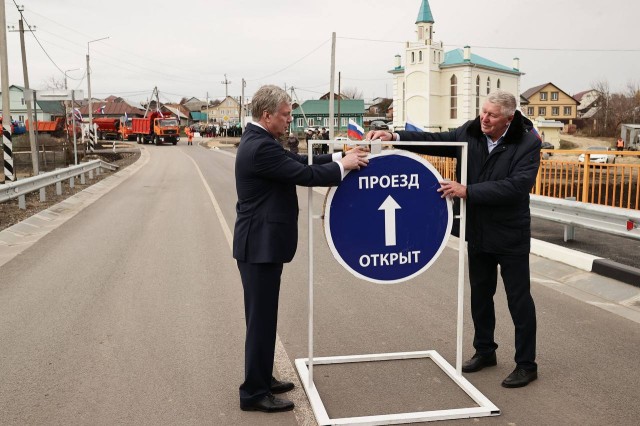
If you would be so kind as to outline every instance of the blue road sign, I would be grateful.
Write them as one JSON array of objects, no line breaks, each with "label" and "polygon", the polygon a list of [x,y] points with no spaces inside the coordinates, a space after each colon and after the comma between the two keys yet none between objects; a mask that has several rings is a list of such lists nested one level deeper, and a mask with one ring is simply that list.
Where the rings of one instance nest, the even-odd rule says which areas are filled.
[{"label": "blue road sign", "polygon": [[376,283],[391,284],[411,279],[428,269],[444,249],[450,233],[453,218],[451,200],[443,199],[438,191],[442,177],[428,161],[407,151],[391,150],[378,155],[371,155],[368,167],[348,173],[340,185],[330,190],[325,208],[324,218],[325,234],[334,256],[346,269],[359,278]]}]

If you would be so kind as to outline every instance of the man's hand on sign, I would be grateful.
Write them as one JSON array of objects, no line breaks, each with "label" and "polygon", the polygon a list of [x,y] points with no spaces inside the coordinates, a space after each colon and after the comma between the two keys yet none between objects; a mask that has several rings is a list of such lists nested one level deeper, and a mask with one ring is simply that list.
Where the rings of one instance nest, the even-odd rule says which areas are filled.
[{"label": "man's hand on sign", "polygon": [[345,170],[360,170],[361,167],[366,167],[369,161],[368,157],[368,151],[358,146],[344,153],[344,157],[340,160]]},{"label": "man's hand on sign", "polygon": [[370,151],[369,147],[365,145],[364,146],[358,145],[354,145],[356,146],[348,146],[346,151],[345,154],[352,153],[352,152],[357,153],[364,153],[366,156]]},{"label": "man's hand on sign", "polygon": [[441,186],[437,191],[442,193],[441,198],[452,198],[457,197],[462,199],[466,199],[467,195],[467,187],[457,182],[448,180],[444,180],[439,182]]},{"label": "man's hand on sign", "polygon": [[379,139],[383,141],[391,141],[396,139],[394,137],[393,139],[393,134],[391,131],[387,130],[377,130],[373,131],[369,131],[366,135],[366,140],[377,140]]}]

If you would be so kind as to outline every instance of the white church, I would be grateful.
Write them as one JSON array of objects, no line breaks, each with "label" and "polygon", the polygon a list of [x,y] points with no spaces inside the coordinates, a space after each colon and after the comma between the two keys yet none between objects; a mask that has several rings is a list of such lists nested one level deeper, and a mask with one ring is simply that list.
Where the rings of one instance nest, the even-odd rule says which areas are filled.
[{"label": "white church", "polygon": [[433,40],[434,21],[428,0],[422,0],[416,23],[417,41],[406,43],[403,67],[401,55],[395,55],[395,68],[389,71],[393,76],[393,104],[394,128],[403,128],[407,120],[427,131],[444,131],[457,127],[479,115],[480,108],[489,92],[500,89],[513,93],[519,102],[520,80],[519,59],[514,57],[512,67],[505,66],[471,53],[470,47],[444,52],[443,43]]}]

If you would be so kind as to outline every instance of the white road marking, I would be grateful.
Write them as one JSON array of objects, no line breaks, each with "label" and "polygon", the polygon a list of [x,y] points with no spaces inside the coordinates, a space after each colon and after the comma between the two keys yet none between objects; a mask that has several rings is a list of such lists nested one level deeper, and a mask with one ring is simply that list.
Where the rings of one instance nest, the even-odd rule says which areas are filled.
[{"label": "white road marking", "polygon": [[[295,405],[294,414],[299,425],[307,425],[316,424],[312,410],[305,393],[294,368],[278,334],[276,336],[276,343],[274,364],[279,374],[279,379],[293,382],[296,386],[293,391],[287,393],[287,398],[291,399]],[[195,167],[208,194],[226,238],[230,251],[232,250],[233,237],[229,227],[225,220],[219,205],[215,197],[195,160],[183,151],[180,151],[191,160]],[[218,150],[217,153],[223,153],[234,157],[236,156],[222,150]]]}]

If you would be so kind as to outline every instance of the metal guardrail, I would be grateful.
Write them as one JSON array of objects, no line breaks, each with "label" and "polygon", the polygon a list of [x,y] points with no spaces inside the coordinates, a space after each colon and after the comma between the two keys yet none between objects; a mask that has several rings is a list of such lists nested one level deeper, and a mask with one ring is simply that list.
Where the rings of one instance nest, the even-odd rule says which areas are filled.
[{"label": "metal guardrail", "polygon": [[117,170],[118,166],[98,159],[61,169],[56,170],[21,180],[0,185],[0,202],[4,202],[18,198],[19,209],[26,209],[26,195],[40,189],[40,201],[46,201],[46,193],[45,188],[50,185],[56,184],[56,191],[58,195],[62,195],[62,181],[69,179],[70,188],[74,186],[76,176],[80,176],[81,184],[85,184],[85,174],[89,173],[89,179],[93,179],[94,170],[98,176],[102,169]]},{"label": "metal guardrail", "polygon": [[564,241],[574,240],[575,226],[640,240],[640,211],[600,205],[571,200],[561,199],[530,194],[530,207],[532,216],[560,223],[565,225]]}]

